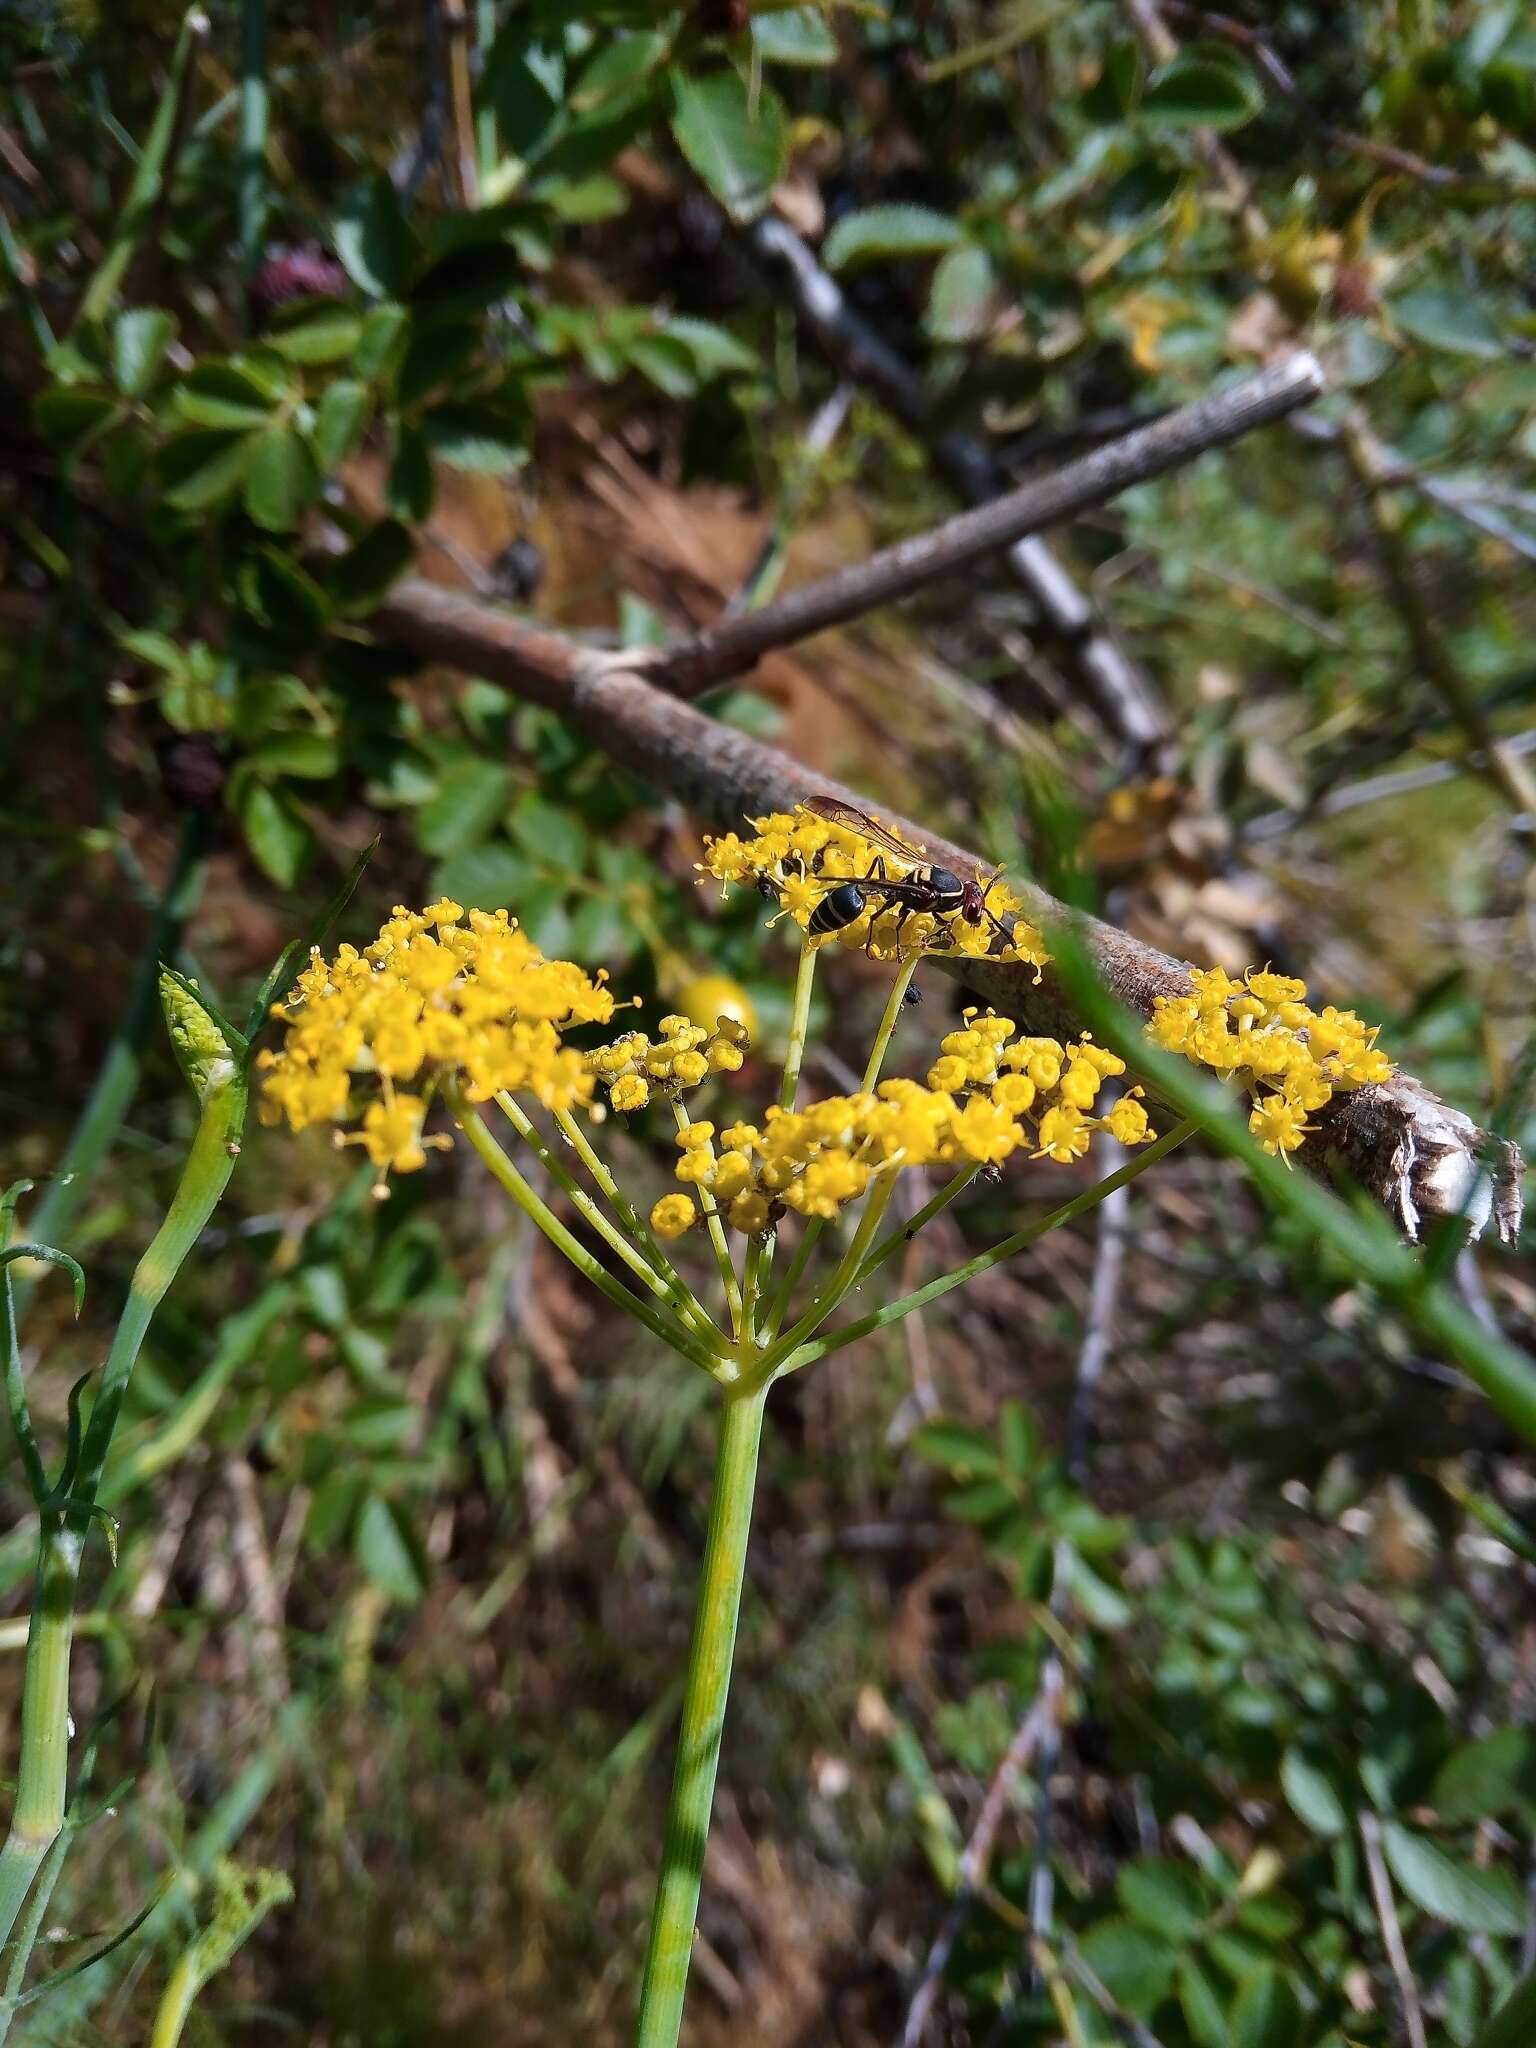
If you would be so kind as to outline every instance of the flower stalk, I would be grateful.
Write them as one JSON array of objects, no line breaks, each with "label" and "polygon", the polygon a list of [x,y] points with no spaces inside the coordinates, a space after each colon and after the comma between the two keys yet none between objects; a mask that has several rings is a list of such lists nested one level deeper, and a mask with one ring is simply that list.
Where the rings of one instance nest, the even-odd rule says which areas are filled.
[{"label": "flower stalk", "polygon": [[74,1615],[86,1537],[98,1513],[97,1496],[128,1384],[154,1313],[225,1191],[240,1147],[248,1095],[245,1066],[209,1016],[174,977],[162,976],[162,998],[178,1058],[199,1096],[200,1119],[175,1194],[159,1229],[137,1264],[84,1435],[60,1478],[38,1501],[41,1519],[37,1568],[24,1674],[18,1782],[9,1831],[0,1852],[0,1947],[8,1941],[32,1884],[65,1823],[70,1729],[68,1705]]},{"label": "flower stalk", "polygon": [[640,1999],[637,2048],[674,2048],[681,2025],[741,1601],[759,1451],[768,1384],[764,1380],[728,1391],[723,1401],[716,1464],[687,1671],[672,1789],[662,1849],[661,1868]]}]

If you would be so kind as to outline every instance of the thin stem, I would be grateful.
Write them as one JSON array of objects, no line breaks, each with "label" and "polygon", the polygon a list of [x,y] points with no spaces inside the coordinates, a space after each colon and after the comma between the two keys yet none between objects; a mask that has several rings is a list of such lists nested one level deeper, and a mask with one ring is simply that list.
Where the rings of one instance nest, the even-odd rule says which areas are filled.
[{"label": "thin stem", "polygon": [[877,1085],[895,1028],[904,1007],[907,992],[921,955],[915,955],[901,964],[890,991],[871,1049],[861,1083],[861,1092],[872,1093]]},{"label": "thin stem", "polygon": [[811,1000],[818,950],[807,935],[803,935],[797,964],[790,1024],[778,1106],[787,1113],[794,1108],[807,1038]]},{"label": "thin stem", "polygon": [[567,1111],[555,1111],[554,1120],[597,1185],[645,1253],[648,1262],[675,1290],[676,1305],[685,1319],[696,1323],[702,1336],[709,1338],[720,1335],[711,1317],[681,1275],[676,1270],[643,1215],[630,1203],[607,1164],[594,1148],[578,1119]]},{"label": "thin stem", "polygon": [[495,1100],[521,1138],[525,1141],[586,1221],[651,1292],[675,1308],[683,1320],[694,1323],[665,1277],[654,1269],[629,1236],[603,1212],[545,1142],[540,1132],[507,1091],[498,1091]]},{"label": "thin stem", "polygon": [[867,1196],[863,1214],[845,1253],[796,1323],[754,1362],[753,1376],[770,1379],[779,1367],[821,1324],[856,1282],[871,1240],[895,1190],[898,1169],[893,1167],[884,1172],[873,1184]]},{"label": "thin stem", "polygon": [[[720,1274],[735,1339],[740,1342],[744,1334],[741,1293],[718,1207],[709,1191],[700,1186],[697,1191]],[[690,1121],[680,1102],[674,1101],[673,1108],[676,1125],[679,1132],[687,1128]]]},{"label": "thin stem", "polygon": [[973,1161],[966,1166],[897,1229],[879,1242],[870,1254],[857,1277],[861,1285],[902,1249],[931,1221],[958,1198],[972,1183],[982,1170],[982,1161]]},{"label": "thin stem", "polygon": [[558,1219],[512,1163],[472,1104],[455,1090],[446,1096],[452,1115],[480,1158],[517,1206],[586,1278],[614,1303],[689,1360],[718,1375],[719,1364],[681,1324],[640,1298],[611,1276],[590,1251]]},{"label": "thin stem", "polygon": [[735,1643],[767,1386],[763,1384],[726,1395],[685,1687],[678,1747],[640,2004],[636,2048],[676,2048],[681,2024]]},{"label": "thin stem", "polygon": [[[861,1092],[872,1093],[876,1085],[920,955],[916,955],[901,965],[892,987],[873,1042],[861,1083]],[[824,1228],[824,1219],[813,1217],[807,1221],[792,1264],[772,1303],[764,1328],[764,1336],[770,1340],[777,1336],[794,1294]],[[781,1107],[791,1107],[793,1098],[792,1092],[788,1102],[781,1099]],[[799,989],[797,980],[797,1014]]]},{"label": "thin stem", "polygon": [[500,160],[498,129],[496,112],[483,88],[484,70],[494,43],[497,28],[495,0],[475,0],[477,74],[480,85],[479,102],[475,116],[475,127],[478,180],[482,197],[492,181]]},{"label": "thin stem", "polygon": [[269,109],[267,70],[267,0],[241,0],[240,33],[240,112],[237,169],[238,222],[243,271],[248,284],[260,267],[264,246],[267,203],[266,167]]},{"label": "thin stem", "polygon": [[1411,2048],[1427,2048],[1426,2031],[1417,1988],[1403,1939],[1382,1846],[1380,1826],[1374,1814],[1363,1811],[1357,1815],[1357,1824],[1364,1850],[1372,1894],[1389,1962],[1398,1990],[1405,2031]]},{"label": "thin stem", "polygon": [[[816,1342],[804,1343],[786,1354],[783,1341],[769,1355],[778,1371],[794,1371],[904,1317],[1038,1241],[1042,1236],[1096,1207],[1109,1193],[1131,1181],[1193,1134],[1198,1127],[1193,1121],[1181,1123],[1153,1143],[1139,1150],[1126,1166],[1061,1207],[919,1289]],[[882,1260],[878,1254],[854,1275],[853,1285],[861,1285]]]},{"label": "thin stem", "polygon": [[168,1980],[156,2011],[149,2048],[176,2048],[203,1982],[195,1945],[181,1955]]}]

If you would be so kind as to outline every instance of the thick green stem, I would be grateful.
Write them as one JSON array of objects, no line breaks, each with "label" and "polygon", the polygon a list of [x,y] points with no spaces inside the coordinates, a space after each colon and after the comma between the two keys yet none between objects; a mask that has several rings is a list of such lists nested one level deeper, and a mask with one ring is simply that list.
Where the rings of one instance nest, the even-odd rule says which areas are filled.
[{"label": "thick green stem", "polygon": [[108,1453],[131,1374],[153,1314],[226,1188],[238,1152],[247,1101],[246,1076],[232,1061],[221,1060],[202,1091],[202,1114],[181,1178],[163,1223],[138,1263],[102,1377],[66,1502],[44,1512],[24,1680],[18,1789],[9,1832],[0,1855],[0,1947],[9,1938],[34,1877],[64,1822],[69,1728],[68,1705],[73,1616],[81,1562]]},{"label": "thick green stem", "polygon": [[677,1755],[639,2013],[637,2048],[674,2048],[679,2037],[734,1649],[767,1387],[726,1395],[687,1673]]},{"label": "thick green stem", "polygon": [[18,1782],[9,1832],[0,1855],[0,1946],[7,1942],[38,1871],[63,1827],[66,1808],[69,1722],[68,1703],[74,1600],[81,1546],[64,1533],[63,1517],[54,1511],[44,1517],[28,1642],[22,1704],[22,1742]]}]

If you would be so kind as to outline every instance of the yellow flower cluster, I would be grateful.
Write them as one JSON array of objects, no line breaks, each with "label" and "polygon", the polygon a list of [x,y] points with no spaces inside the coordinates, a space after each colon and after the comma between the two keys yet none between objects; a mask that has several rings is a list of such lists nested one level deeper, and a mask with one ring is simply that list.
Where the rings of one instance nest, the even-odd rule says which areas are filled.
[{"label": "yellow flower cluster", "polygon": [[1387,1079],[1391,1062],[1375,1045],[1376,1031],[1354,1014],[1329,1006],[1318,1012],[1306,1004],[1306,984],[1299,979],[1250,968],[1239,981],[1218,968],[1192,971],[1193,994],[1159,998],[1147,1031],[1155,1044],[1245,1083],[1255,1099],[1248,1124],[1267,1152],[1285,1154],[1298,1149],[1314,1128],[1305,1120],[1338,1093]]},{"label": "yellow flower cluster", "polygon": [[562,1045],[562,1031],[570,1025],[609,1022],[616,1006],[601,973],[593,979],[572,962],[548,959],[505,912],[469,911],[444,898],[418,914],[399,907],[364,952],[345,944],[329,962],[316,950],[287,998],[272,1011],[288,1026],[280,1050],[263,1052],[262,1119],[271,1125],[285,1120],[297,1131],[317,1122],[358,1118],[355,1078],[374,1076],[379,1094],[361,1109],[360,1128],[337,1141],[361,1144],[379,1170],[415,1171],[425,1162],[425,1148],[449,1142],[420,1136],[431,1093],[451,1081],[472,1101],[484,1101],[501,1090],[531,1094],[547,1107],[565,1109],[590,1101],[595,1085],[582,1054]]},{"label": "yellow flower cluster", "polygon": [[622,1113],[642,1109],[655,1091],[674,1099],[713,1073],[738,1071],[743,1064],[749,1038],[745,1025],[722,1014],[713,1034],[678,1013],[661,1018],[658,1039],[635,1030],[585,1055],[587,1070],[606,1088],[612,1109]]},{"label": "yellow flower cluster", "polygon": [[[819,904],[839,882],[869,878],[878,860],[891,879],[902,880],[928,865],[926,854],[914,845],[905,863],[850,828],[801,808],[752,820],[756,834],[748,839],[734,833],[707,840],[701,869],[726,885],[747,883],[769,889],[778,897],[781,912],[805,929]],[[859,918],[827,937],[849,948],[864,948],[878,959],[905,959],[937,950],[1042,966],[1050,959],[1039,932],[1018,916],[1023,900],[996,875],[986,885],[986,907],[1003,921],[1014,916],[1011,941],[1005,943],[991,920],[909,911],[880,897],[877,879],[870,889],[867,909]]]},{"label": "yellow flower cluster", "polygon": [[[927,1086],[907,1079],[886,1080],[874,1092],[831,1097],[795,1113],[769,1108],[761,1125],[738,1122],[718,1132],[711,1122],[692,1122],[679,1133],[678,1180],[708,1193],[743,1233],[762,1233],[784,1209],[827,1220],[865,1193],[877,1173],[902,1167],[996,1165],[1021,1148],[1064,1162],[1083,1156],[1095,1129],[1107,1129],[1129,1145],[1152,1137],[1141,1102],[1129,1095],[1101,1119],[1091,1112],[1105,1077],[1124,1071],[1123,1061],[1087,1040],[1066,1047],[1048,1038],[1012,1039],[1013,1021],[969,1010],[965,1029],[947,1036]],[[667,1196],[652,1214],[654,1228],[678,1236],[696,1220],[688,1197]]]}]

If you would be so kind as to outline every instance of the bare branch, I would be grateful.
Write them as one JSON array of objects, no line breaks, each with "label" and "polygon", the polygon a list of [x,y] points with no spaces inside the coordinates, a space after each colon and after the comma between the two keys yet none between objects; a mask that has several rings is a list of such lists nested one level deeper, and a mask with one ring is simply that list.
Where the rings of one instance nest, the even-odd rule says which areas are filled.
[{"label": "bare branch", "polygon": [[[642,659],[600,653],[435,585],[409,578],[394,587],[369,622],[380,636],[433,661],[497,681],[570,719],[613,759],[709,821],[732,829],[754,814],[790,810],[812,793],[832,794],[869,809],[872,800],[650,685],[634,671]],[[1485,1135],[1469,1117],[1446,1105],[1413,1077],[1396,1072],[1388,1082],[1334,1098],[1301,1156],[1319,1169],[1340,1158],[1413,1239],[1438,1218],[1461,1216],[1478,1177]],[[1046,929],[1069,924],[1110,992],[1131,1011],[1150,1017],[1158,996],[1189,992],[1188,966],[1121,930],[1069,909],[1029,882],[1016,882],[1027,917]],[[1049,969],[1038,984],[1029,967],[977,960],[935,961],[1029,1029],[1061,1036],[1081,1028]],[[1513,1241],[1520,1221],[1520,1157],[1506,1145],[1475,1225],[1492,1216],[1502,1240]],[[877,803],[882,816],[926,845],[933,857],[961,874],[986,865],[977,856]]]},{"label": "bare branch", "polygon": [[1365,1853],[1371,1890],[1390,1966],[1397,1984],[1405,2029],[1411,2048],[1427,2048],[1427,2038],[1421,2005],[1403,1939],[1383,1850],[1380,1825],[1375,1815],[1362,1810],[1357,1816],[1358,1828]]},{"label": "bare branch", "polygon": [[681,694],[691,695],[751,668],[765,653],[800,642],[904,597],[1032,534],[1097,507],[1131,486],[1159,476],[1294,411],[1320,394],[1324,375],[1312,354],[1300,350],[1280,363],[1198,401],[1017,489],[744,616],[732,618],[661,650],[622,658]]},{"label": "bare branch", "polygon": [[[782,220],[768,215],[751,232],[752,247],[789,285],[801,321],[842,375],[879,393],[894,414],[927,445],[936,467],[962,499],[977,505],[997,498],[1007,489],[1005,473],[989,449],[972,437],[961,433],[935,434],[933,396],[919,374],[850,308],[842,291],[801,238]],[[1148,679],[1115,642],[1105,623],[1042,538],[1030,534],[1007,549],[1007,566],[1027,594],[1053,639],[1067,651],[1081,673],[1099,717],[1125,745],[1144,752],[1166,743],[1172,734],[1168,715]]]}]

